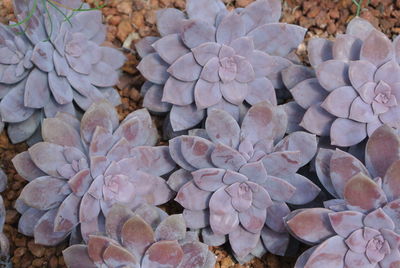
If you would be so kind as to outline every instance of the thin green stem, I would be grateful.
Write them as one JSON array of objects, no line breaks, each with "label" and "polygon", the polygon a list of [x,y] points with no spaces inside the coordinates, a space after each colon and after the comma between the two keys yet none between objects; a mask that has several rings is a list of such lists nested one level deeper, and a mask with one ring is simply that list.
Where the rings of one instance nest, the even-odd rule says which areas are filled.
[{"label": "thin green stem", "polygon": [[67,20],[69,24],[72,25],[72,24],[69,17],[64,13],[63,12],[60,8],[51,1],[48,1],[48,3],[60,13],[62,14],[66,22]]},{"label": "thin green stem", "polygon": [[28,16],[21,21],[20,22],[9,25],[7,26],[12,27],[16,27],[21,25],[27,22],[31,19],[33,15],[36,10],[37,6],[37,1],[39,0],[33,0],[34,2],[33,1],[33,6],[31,10],[29,11]]},{"label": "thin green stem", "polygon": [[[356,16],[359,16],[361,12],[362,7],[364,0],[358,0],[360,1],[354,0],[351,1],[356,5],[357,9],[356,14]],[[370,3],[370,0],[367,0],[367,7]]]}]

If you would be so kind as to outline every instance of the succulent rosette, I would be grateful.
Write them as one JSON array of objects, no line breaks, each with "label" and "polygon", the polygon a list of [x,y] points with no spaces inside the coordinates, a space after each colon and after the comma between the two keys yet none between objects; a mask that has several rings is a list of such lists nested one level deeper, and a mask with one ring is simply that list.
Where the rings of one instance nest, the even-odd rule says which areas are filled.
[{"label": "succulent rosette", "polygon": [[400,128],[400,73],[399,58],[400,48],[399,37],[392,42],[382,33],[376,29],[368,22],[360,18],[355,18],[349,23],[346,33],[338,36],[332,41],[320,38],[312,39],[308,45],[308,53],[312,71],[306,67],[296,66],[289,67],[283,74],[283,80],[292,93],[295,103],[288,104],[287,108],[301,121],[293,121],[312,133],[322,136],[330,136],[332,145],[348,147],[358,144],[373,133],[380,126],[384,124],[396,129]]},{"label": "succulent rosette", "polygon": [[[336,198],[325,202],[325,208],[314,208],[294,211],[286,219],[288,229],[299,239],[315,246],[304,253],[298,260],[297,267],[392,267],[400,266],[400,255],[399,251],[400,241],[400,190],[399,186],[400,158],[400,136],[390,127],[385,125],[380,127],[372,134],[367,143],[365,153],[365,165],[359,160],[350,154],[339,150],[320,149],[316,159],[316,168],[319,179],[326,189]],[[329,254],[330,258],[322,257]]]},{"label": "succulent rosette", "polygon": [[143,203],[157,205],[165,203],[173,197],[173,192],[161,176],[175,169],[175,162],[170,158],[167,146],[154,147],[157,140],[157,132],[146,109],[138,110],[130,114],[119,124],[117,112],[110,103],[104,101],[93,104],[83,115],[81,122],[67,113],[58,113],[55,118],[46,118],[42,125],[42,134],[44,141],[37,143],[26,151],[17,155],[12,161],[18,173],[29,182],[23,189],[16,203],[16,208],[22,215],[19,222],[19,232],[35,238],[35,243],[46,245],[56,245],[71,234],[72,243],[80,241],[80,234],[86,241],[89,234],[97,233],[104,230],[104,217],[114,203],[122,203],[133,209]]},{"label": "succulent rosette", "polygon": [[[100,46],[105,40],[106,30],[103,24],[101,11],[97,10],[86,11],[75,14],[67,21],[61,12],[69,16],[71,11],[65,7],[76,8],[81,6],[81,1],[58,1],[61,6],[56,8],[47,1],[30,1],[14,0],[14,13],[22,24],[18,27],[10,27],[0,24],[0,107],[1,121],[8,123],[8,133],[12,142],[16,143],[27,140],[35,133],[44,117],[53,117],[60,111],[75,115],[76,109],[74,102],[82,109],[86,111],[93,102],[103,99],[107,99],[115,105],[120,104],[120,98],[116,90],[112,88],[118,81],[118,69],[123,65],[125,58],[123,54],[116,49]],[[29,16],[30,11],[34,12],[25,24],[23,20]]]},{"label": "succulent rosette", "polygon": [[198,241],[197,233],[193,232],[187,232],[185,222],[181,214],[168,216],[165,212],[156,207],[148,205],[142,205],[134,211],[117,203],[110,210],[105,219],[105,229],[106,233],[103,235],[90,235],[88,241],[87,245],[74,245],[63,251],[64,258],[68,267],[72,268],[119,267],[134,267],[141,268],[154,267],[187,268],[213,268],[217,258],[208,250],[208,246]]},{"label": "succulent rosette", "polygon": [[232,116],[225,111],[216,109],[210,112],[205,123],[205,130],[193,131],[197,136],[179,136],[169,141],[170,155],[181,168],[170,176],[168,183],[177,193],[175,200],[184,207],[183,215],[189,228],[201,229],[204,242],[213,246],[224,244],[228,235],[231,246],[238,260],[245,259],[251,254],[259,257],[266,249],[275,254],[284,255],[289,242],[289,236],[285,229],[283,219],[290,211],[288,204],[301,205],[312,201],[321,190],[305,177],[295,172],[313,158],[317,148],[316,136],[305,132],[295,132],[282,139],[286,129],[287,117],[282,107],[273,105],[266,102],[261,102],[251,107],[240,126]]},{"label": "succulent rosette", "polygon": [[161,37],[148,37],[141,40],[136,46],[139,55],[143,58],[138,67],[144,77],[148,80],[143,86],[144,104],[150,111],[161,113],[169,112],[169,121],[174,132],[191,129],[201,122],[208,110],[215,108],[226,110],[239,120],[239,106],[245,101],[250,105],[267,100],[273,104],[277,102],[274,88],[282,88],[281,70],[289,66],[294,56],[294,51],[303,40],[306,30],[298,26],[278,22],[281,15],[281,2],[277,0],[258,0],[243,9],[228,11],[221,0],[188,0],[186,4],[186,14],[176,9],[167,9],[159,11],[157,15],[157,26]]}]

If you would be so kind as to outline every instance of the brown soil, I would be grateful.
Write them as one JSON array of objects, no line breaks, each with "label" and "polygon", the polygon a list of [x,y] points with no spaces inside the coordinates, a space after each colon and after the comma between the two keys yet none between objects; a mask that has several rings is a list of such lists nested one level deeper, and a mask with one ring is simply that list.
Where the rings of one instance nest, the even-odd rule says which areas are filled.
[{"label": "brown soil", "polygon": [[[155,26],[156,17],[155,13],[159,8],[172,7],[184,9],[186,0],[108,0],[103,10],[105,21],[108,26],[107,40],[112,45],[123,48],[128,59],[123,69],[123,75],[117,87],[122,98],[122,103],[118,108],[121,119],[131,112],[141,107],[142,101],[139,91],[140,87],[144,80],[136,69],[139,59],[134,50],[134,45],[141,37],[157,34]],[[65,243],[56,247],[46,247],[34,244],[33,238],[23,236],[17,232],[18,221],[20,216],[13,207],[15,201],[26,182],[15,172],[11,160],[15,155],[27,149],[25,144],[12,145],[4,132],[0,136],[0,152],[1,166],[7,174],[9,182],[8,188],[2,195],[5,201],[7,212],[5,231],[11,242],[11,261],[14,267],[24,268],[29,267],[65,267],[61,252],[68,245]],[[335,34],[344,32],[346,23],[355,15],[356,7],[351,0],[308,0],[284,0],[282,21],[296,24],[309,28],[306,39],[316,36],[332,38]],[[395,18],[400,18],[400,0],[371,0],[369,6],[362,9],[361,16],[369,20],[389,36],[398,35],[400,31],[400,21]],[[244,265],[237,265],[225,247],[217,247],[213,249],[218,258],[216,267],[221,268],[257,267],[280,268],[293,267],[296,258],[278,257],[267,253],[262,259],[256,259]],[[12,12],[12,0],[0,0],[0,23],[6,23],[15,19]],[[222,0],[230,7],[244,7],[254,0]],[[175,204],[167,205],[168,211],[179,212],[179,208]],[[299,47],[299,54],[305,58],[305,44]],[[160,127],[162,123],[162,118],[155,117],[156,124]],[[93,4],[95,0],[87,0],[88,3]]]}]

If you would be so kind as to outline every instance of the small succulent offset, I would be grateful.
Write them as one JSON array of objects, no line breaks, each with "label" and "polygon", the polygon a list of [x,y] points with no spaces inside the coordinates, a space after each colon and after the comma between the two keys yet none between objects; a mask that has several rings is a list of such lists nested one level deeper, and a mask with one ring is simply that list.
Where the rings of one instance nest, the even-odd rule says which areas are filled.
[{"label": "small succulent offset", "polygon": [[[14,11],[20,23],[20,28],[0,25],[0,96],[1,100],[0,105],[1,121],[8,123],[8,133],[12,142],[16,143],[26,140],[32,136],[39,126],[44,117],[53,117],[60,111],[75,115],[74,101],[81,109],[86,110],[94,102],[105,98],[117,106],[120,102],[119,94],[111,87],[118,82],[118,70],[125,61],[124,55],[116,49],[100,46],[105,40],[106,29],[102,22],[102,16],[99,10],[86,11],[75,14],[67,21],[63,15],[72,12],[62,6],[76,8],[81,5],[81,1],[60,1],[61,7],[53,6],[47,1],[34,1],[14,0]],[[24,22],[31,12],[34,12],[29,20]],[[37,7],[33,10],[35,3]]]},{"label": "small succulent offset", "polygon": [[334,41],[318,38],[311,40],[308,46],[309,59],[317,77],[306,67],[294,66],[290,67],[282,74],[286,85],[290,90],[296,103],[289,104],[287,108],[301,120],[300,125],[312,133],[323,136],[330,136],[332,145],[348,147],[358,144],[373,133],[375,129],[384,124],[396,129],[400,129],[400,36],[392,42],[382,33],[377,30],[368,22],[360,18],[355,18],[348,25],[346,34],[337,36]]},{"label": "small succulent offset", "polygon": [[298,260],[296,267],[305,267],[309,268],[318,267],[399,267],[400,263],[400,186],[400,136],[389,126],[384,125],[378,128],[371,136],[368,141],[365,154],[365,166],[360,161],[350,154],[339,150],[320,149],[316,161],[316,168],[320,181],[331,194],[337,198],[324,203],[326,208],[313,208],[294,211],[286,219],[287,227],[294,236],[303,241],[315,246],[304,253]]},{"label": "small succulent offset", "polygon": [[147,268],[154,267],[177,268],[213,268],[217,258],[208,250],[208,246],[198,241],[197,233],[193,232],[186,232],[186,226],[183,218],[181,214],[168,216],[165,212],[156,207],[148,205],[142,205],[133,212],[128,208],[119,204],[115,204],[110,210],[105,219],[105,234],[90,235],[88,241],[87,245],[74,245],[63,251],[64,258],[68,267],[73,268],[118,267]]},{"label": "small succulent offset", "polygon": [[188,0],[186,4],[187,15],[176,9],[167,9],[159,11],[157,15],[157,28],[162,37],[146,37],[135,46],[142,59],[138,68],[147,80],[142,89],[144,95],[144,106],[155,113],[170,112],[169,117],[170,125],[174,131],[191,129],[201,122],[208,110],[215,108],[226,110],[239,120],[239,106],[245,101],[250,105],[267,100],[274,104],[277,102],[274,88],[283,88],[281,70],[289,66],[294,57],[294,51],[303,40],[306,30],[298,26],[278,22],[281,15],[281,0],[258,0],[243,9],[238,9],[228,12],[221,0]]},{"label": "small succulent offset", "polygon": [[264,247],[272,253],[281,255],[285,254],[289,241],[289,236],[284,227],[283,217],[291,212],[286,203],[300,205],[312,201],[321,190],[309,180],[296,172],[313,158],[318,148],[315,135],[304,132],[295,132],[282,139],[286,129],[287,117],[282,107],[262,102],[251,107],[243,120],[241,127],[229,113],[216,109],[210,112],[205,123],[205,130],[196,130],[195,134],[200,136],[179,136],[169,141],[170,155],[181,168],[170,176],[168,183],[177,193],[176,201],[184,207],[183,215],[189,228],[202,229],[202,236],[205,243],[213,246],[225,243],[227,234],[231,246],[238,259],[246,259],[250,253],[257,256],[265,252]]},{"label": "small succulent offset", "polygon": [[56,245],[71,233],[72,244],[80,241],[80,234],[86,241],[89,235],[104,230],[104,217],[115,202],[122,203],[133,209],[142,203],[157,205],[165,203],[173,197],[173,192],[161,176],[175,169],[175,163],[170,157],[167,146],[153,147],[157,140],[157,133],[149,114],[145,109],[138,110],[130,114],[120,124],[117,112],[110,103],[103,101],[92,105],[83,116],[81,122],[67,113],[58,113],[55,118],[46,118],[42,125],[42,134],[44,141],[36,144],[13,159],[13,163],[19,174],[29,182],[22,191],[16,203],[16,208],[22,215],[19,222],[19,232],[29,236],[34,236],[36,243],[46,245]]}]

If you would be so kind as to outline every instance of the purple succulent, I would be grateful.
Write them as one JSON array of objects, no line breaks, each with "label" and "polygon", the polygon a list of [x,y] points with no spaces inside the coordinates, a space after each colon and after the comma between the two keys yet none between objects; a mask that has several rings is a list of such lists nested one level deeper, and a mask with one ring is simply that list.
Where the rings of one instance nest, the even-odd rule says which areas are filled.
[{"label": "purple succulent", "polygon": [[[82,109],[86,111],[93,102],[106,98],[115,105],[120,104],[120,98],[116,90],[111,87],[118,82],[118,70],[125,61],[124,55],[116,49],[100,46],[105,40],[106,30],[102,22],[101,12],[97,10],[87,11],[76,14],[67,22],[61,12],[67,13],[72,12],[60,6],[58,11],[46,1],[32,1],[14,0],[14,11],[19,21],[23,21],[33,9],[34,2],[38,5],[29,21],[20,26],[19,33],[4,25],[0,25],[0,96],[1,100],[0,105],[1,121],[9,123],[8,133],[12,142],[17,143],[28,139],[35,133],[44,117],[53,117],[60,111],[75,115],[76,111],[73,101]],[[73,8],[77,8],[81,5],[81,1],[63,1],[59,4]],[[48,3],[44,7],[42,3]]]},{"label": "purple succulent", "polygon": [[190,129],[199,124],[206,115],[206,111],[214,108],[226,110],[239,120],[239,106],[245,101],[250,105],[267,100],[276,105],[275,88],[282,88],[281,70],[289,66],[293,57],[293,52],[303,40],[306,30],[298,26],[278,22],[281,15],[281,2],[277,0],[258,0],[243,9],[238,9],[228,12],[221,0],[188,0],[186,4],[187,14],[175,9],[160,10],[157,15],[157,26],[162,38],[152,37],[143,38],[136,46],[139,55],[143,58],[138,68],[147,80],[142,89],[144,95],[144,106],[155,113],[170,112],[169,122],[174,132]]},{"label": "purple succulent", "polygon": [[[319,179],[324,186],[336,199],[324,202],[325,208],[315,208],[295,211],[287,217],[287,225],[290,231],[299,239],[316,246],[306,252],[299,258],[297,267],[368,267],[397,267],[400,263],[400,189],[399,185],[400,163],[400,137],[393,129],[385,125],[378,128],[368,140],[365,152],[365,165],[359,160],[350,154],[339,150],[320,149],[316,159],[316,168]],[[326,254],[330,254],[331,258],[322,258]]]},{"label": "purple succulent", "polygon": [[[178,192],[175,200],[184,207],[183,215],[189,228],[202,229],[203,240],[210,245],[220,245],[225,243],[227,234],[231,247],[239,260],[246,258],[249,254],[258,255],[263,253],[264,247],[273,253],[283,255],[287,249],[289,238],[282,219],[291,211],[286,203],[300,205],[312,201],[321,190],[305,177],[296,173],[298,169],[306,164],[313,158],[317,149],[316,136],[305,132],[295,132],[282,139],[286,129],[287,117],[282,107],[272,105],[266,102],[261,102],[250,108],[240,126],[229,113],[216,109],[210,112],[205,123],[205,130],[199,130],[194,133],[201,136],[179,136],[169,141],[170,155],[181,168],[170,176],[168,183],[172,189]],[[259,237],[262,237],[263,246]]]},{"label": "purple succulent", "polygon": [[[0,257],[4,257],[9,258],[9,241],[7,237],[3,232],[3,230],[6,218],[6,210],[4,204],[3,198],[0,196]],[[4,173],[2,169],[0,169],[0,192],[2,192],[6,189],[7,183],[7,177],[5,173]]]},{"label": "purple succulent", "polygon": [[186,226],[183,218],[181,214],[169,216],[157,207],[146,205],[141,206],[133,212],[128,208],[122,205],[116,204],[110,210],[105,219],[105,235],[90,235],[88,241],[87,245],[74,245],[63,251],[64,258],[67,266],[71,268],[120,267],[130,267],[141,268],[154,267],[177,268],[213,268],[217,258],[208,250],[208,246],[198,241],[197,233],[193,232],[186,232]]},{"label": "purple succulent", "polygon": [[157,140],[157,132],[146,109],[138,110],[130,114],[120,123],[115,109],[106,101],[93,104],[83,115],[81,122],[67,113],[58,113],[55,118],[46,118],[42,125],[42,134],[44,141],[36,144],[27,151],[17,155],[12,161],[19,174],[29,182],[22,191],[16,203],[16,208],[22,215],[19,222],[19,232],[29,236],[34,236],[36,243],[47,245],[56,245],[72,232],[72,242],[79,241],[78,225],[83,239],[87,240],[88,235],[104,230],[104,217],[114,203],[123,203],[133,209],[142,203],[157,205],[165,203],[173,197],[173,193],[161,176],[173,170],[175,165],[169,154],[167,146],[153,147]]},{"label": "purple succulent", "polygon": [[396,129],[400,128],[400,64],[400,46],[399,37],[392,42],[382,33],[374,28],[369,22],[360,18],[355,18],[348,25],[346,34],[337,36],[334,41],[318,38],[309,41],[308,50],[309,60],[316,74],[306,67],[292,66],[283,72],[283,79],[290,90],[296,103],[288,104],[287,108],[301,120],[295,122],[312,133],[323,136],[330,136],[332,145],[348,147],[358,144],[373,133],[375,129],[384,124]]}]

